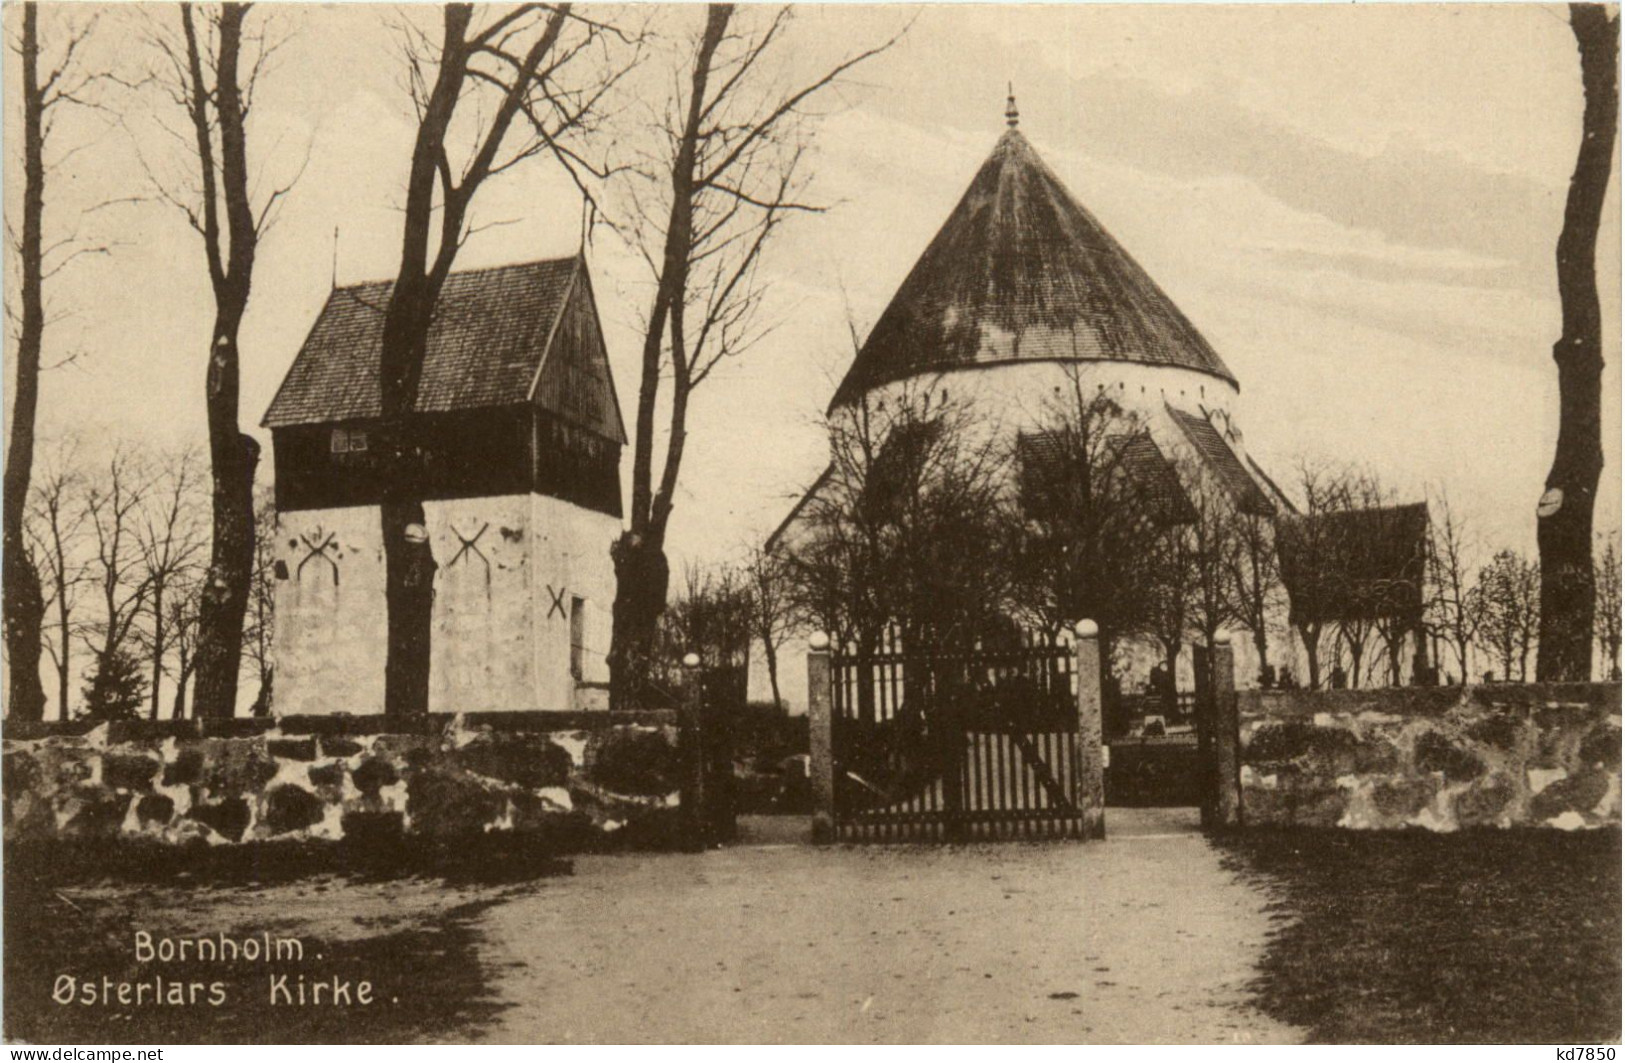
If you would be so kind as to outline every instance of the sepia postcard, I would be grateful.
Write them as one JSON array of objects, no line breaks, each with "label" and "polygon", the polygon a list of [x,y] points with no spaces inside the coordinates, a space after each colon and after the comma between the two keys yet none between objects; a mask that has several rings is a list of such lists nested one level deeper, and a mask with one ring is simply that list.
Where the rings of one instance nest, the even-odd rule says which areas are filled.
[{"label": "sepia postcard", "polygon": [[5,3],[4,307],[2,1032],[12,1060],[202,1060],[195,1046],[643,1044],[1536,1045],[1561,1060],[1612,1061],[1621,1037],[1621,294],[1618,6],[1585,4],[837,4]]}]

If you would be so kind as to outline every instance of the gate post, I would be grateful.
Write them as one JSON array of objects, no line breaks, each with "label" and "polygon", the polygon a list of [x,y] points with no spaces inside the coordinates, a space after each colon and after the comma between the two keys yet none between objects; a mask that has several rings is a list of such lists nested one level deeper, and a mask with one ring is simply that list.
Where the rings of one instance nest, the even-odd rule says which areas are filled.
[{"label": "gate post", "polygon": [[683,767],[683,777],[680,795],[680,809],[686,835],[683,846],[690,851],[703,851],[707,845],[709,833],[708,796],[706,792],[707,755],[703,705],[704,699],[699,669],[700,657],[692,652],[683,657],[684,684],[679,705],[679,745]]},{"label": "gate post", "polygon": [[812,834],[814,842],[825,843],[836,841],[834,760],[833,753],[833,719],[830,641],[827,634],[817,631],[809,638],[808,669],[809,765],[812,806]]},{"label": "gate post", "polygon": [[1216,782],[1211,826],[1218,829],[1236,828],[1242,824],[1240,777],[1240,745],[1238,700],[1235,694],[1235,658],[1232,633],[1220,632],[1216,638],[1212,658],[1211,706],[1213,773]]},{"label": "gate post", "polygon": [[1101,652],[1098,626],[1093,620],[1078,621],[1075,630],[1078,724],[1081,775],[1078,788],[1084,838],[1105,838],[1104,785],[1101,671]]}]

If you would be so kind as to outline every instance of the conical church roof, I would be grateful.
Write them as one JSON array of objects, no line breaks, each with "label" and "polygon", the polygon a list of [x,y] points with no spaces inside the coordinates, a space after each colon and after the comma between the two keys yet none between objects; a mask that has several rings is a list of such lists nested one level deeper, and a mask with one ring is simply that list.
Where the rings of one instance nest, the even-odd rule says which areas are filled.
[{"label": "conical church roof", "polygon": [[943,226],[912,269],[871,332],[835,396],[832,407],[856,400],[865,390],[922,373],[984,364],[1036,360],[1118,361],[1176,366],[1208,373],[1235,384],[1235,378],[1208,342],[1132,257],[1068,191],[1013,125],[1002,137]]}]

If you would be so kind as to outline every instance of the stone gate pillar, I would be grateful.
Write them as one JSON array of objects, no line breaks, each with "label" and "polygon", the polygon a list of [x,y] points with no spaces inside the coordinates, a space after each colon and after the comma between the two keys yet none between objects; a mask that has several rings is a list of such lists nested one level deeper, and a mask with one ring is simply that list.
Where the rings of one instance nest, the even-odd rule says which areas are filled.
[{"label": "stone gate pillar", "polygon": [[1093,620],[1082,620],[1076,626],[1076,651],[1075,672],[1077,680],[1078,726],[1081,768],[1079,791],[1084,838],[1096,839],[1105,837],[1104,804],[1103,712],[1101,654],[1098,626]]},{"label": "stone gate pillar", "polygon": [[1242,824],[1241,792],[1239,771],[1241,758],[1238,702],[1235,691],[1235,670],[1234,635],[1222,632],[1216,637],[1212,657],[1211,712],[1213,770],[1216,782],[1210,826],[1217,829],[1235,828]]},{"label": "stone gate pillar", "polygon": [[808,675],[809,757],[810,784],[812,799],[812,834],[814,842],[825,843],[836,840],[835,823],[835,788],[833,746],[833,717],[831,677],[832,666],[829,637],[819,631],[810,638],[807,659]]}]

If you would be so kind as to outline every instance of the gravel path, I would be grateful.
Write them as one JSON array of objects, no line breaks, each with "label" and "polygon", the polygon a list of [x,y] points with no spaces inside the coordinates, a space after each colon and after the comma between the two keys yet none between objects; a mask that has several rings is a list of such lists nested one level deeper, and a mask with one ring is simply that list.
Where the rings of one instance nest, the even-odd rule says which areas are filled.
[{"label": "gravel path", "polygon": [[1177,815],[1112,811],[1106,843],[888,847],[743,846],[701,855],[578,857],[574,875],[481,911],[473,924],[498,1016],[477,1035],[489,1041],[679,1042],[1276,1042],[1300,1040],[1300,1031],[1272,1022],[1247,1005],[1245,988],[1268,927],[1261,895],[1221,867],[1217,853]]}]

